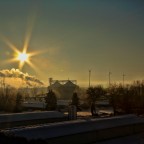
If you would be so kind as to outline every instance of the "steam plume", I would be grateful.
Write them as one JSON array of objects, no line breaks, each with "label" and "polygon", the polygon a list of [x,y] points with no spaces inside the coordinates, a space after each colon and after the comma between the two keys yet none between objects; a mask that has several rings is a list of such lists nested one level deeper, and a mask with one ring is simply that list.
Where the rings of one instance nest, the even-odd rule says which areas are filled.
[{"label": "steam plume", "polygon": [[29,75],[28,73],[24,73],[19,70],[20,69],[14,69],[14,68],[10,70],[6,69],[0,71],[0,77],[7,78],[21,78],[23,80],[29,85],[30,82],[33,82],[40,85],[44,85],[45,84],[34,76]]}]

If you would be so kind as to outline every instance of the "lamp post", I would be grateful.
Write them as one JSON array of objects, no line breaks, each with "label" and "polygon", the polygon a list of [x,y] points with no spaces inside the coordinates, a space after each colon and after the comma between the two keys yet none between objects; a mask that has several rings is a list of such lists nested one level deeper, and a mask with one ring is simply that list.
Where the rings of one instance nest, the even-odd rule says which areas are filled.
[{"label": "lamp post", "polygon": [[111,74],[113,73],[109,72],[109,88],[111,84]]},{"label": "lamp post", "polygon": [[124,86],[125,78],[125,74],[122,75],[123,79],[123,88]]},{"label": "lamp post", "polygon": [[91,78],[91,70],[89,70],[89,87],[91,86],[91,82],[90,84],[91,80],[90,82]]}]

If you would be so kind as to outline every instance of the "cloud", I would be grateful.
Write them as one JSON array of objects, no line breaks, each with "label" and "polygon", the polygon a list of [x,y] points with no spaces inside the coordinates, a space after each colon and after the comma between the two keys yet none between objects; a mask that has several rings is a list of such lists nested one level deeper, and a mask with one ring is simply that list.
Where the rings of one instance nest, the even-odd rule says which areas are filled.
[{"label": "cloud", "polygon": [[34,76],[29,75],[28,73],[24,73],[19,70],[20,69],[14,69],[14,68],[10,70],[6,69],[0,71],[0,77],[9,78],[19,78],[23,80],[27,83],[27,85],[31,86],[31,82],[32,82],[39,85],[43,85],[45,84]]}]

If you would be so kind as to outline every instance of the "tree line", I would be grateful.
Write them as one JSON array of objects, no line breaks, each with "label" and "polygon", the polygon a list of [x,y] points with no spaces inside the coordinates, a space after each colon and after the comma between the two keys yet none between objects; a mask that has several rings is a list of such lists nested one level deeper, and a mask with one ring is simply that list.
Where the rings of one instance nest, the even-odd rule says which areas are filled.
[{"label": "tree line", "polygon": [[104,97],[108,100],[109,100],[110,105],[112,106],[114,110],[114,114],[128,114],[132,113],[139,114],[143,114],[144,112],[144,81],[136,81],[131,84],[123,86],[124,85],[118,84],[114,84],[107,88],[103,88],[102,86],[91,87],[87,89],[86,94],[87,92],[87,100],[90,102],[88,103],[95,102],[103,97]]},{"label": "tree line", "polygon": [[[92,102],[96,103],[97,101],[102,100],[103,97],[107,99],[112,107],[113,107],[115,115],[116,114],[122,114],[120,113],[126,114],[130,113],[143,114],[144,112],[144,81],[136,81],[131,84],[123,86],[122,84],[113,84],[109,86],[111,87],[105,88],[100,85],[94,87],[90,87],[85,90],[85,92],[82,92],[82,96],[80,96],[80,92],[74,92],[71,99],[71,103],[69,104],[75,105],[78,109],[86,107],[89,108]],[[9,86],[4,85],[0,87],[0,111],[16,112],[20,112],[22,109],[22,105],[23,101],[27,96],[27,92],[26,92],[21,89],[17,89]],[[46,109],[44,110],[56,110],[57,108],[57,97],[55,93],[51,90],[49,90],[45,97]],[[79,103],[82,98],[86,105],[82,104]]]},{"label": "tree line", "polygon": [[1,87],[0,90],[0,111],[11,112],[20,112],[22,109],[23,96],[22,92],[18,89],[8,86],[4,86],[6,87]]}]

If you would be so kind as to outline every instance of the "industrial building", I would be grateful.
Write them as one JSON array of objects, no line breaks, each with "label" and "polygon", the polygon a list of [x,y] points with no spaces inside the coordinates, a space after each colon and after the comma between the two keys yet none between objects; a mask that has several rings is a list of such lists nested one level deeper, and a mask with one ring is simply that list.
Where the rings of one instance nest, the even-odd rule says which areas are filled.
[{"label": "industrial building", "polygon": [[53,90],[53,93],[54,91],[58,99],[67,99],[65,100],[71,99],[71,98],[73,94],[73,93],[77,91],[79,87],[78,88],[77,81],[75,80],[54,80],[51,78],[49,78],[49,83],[48,90]]}]

